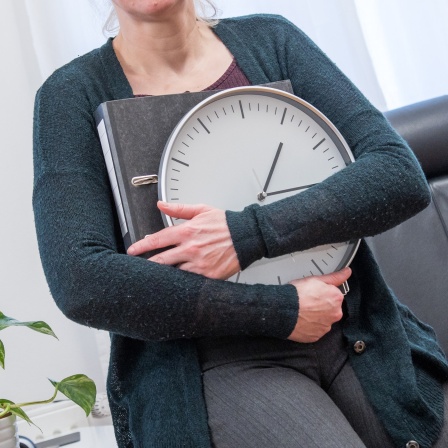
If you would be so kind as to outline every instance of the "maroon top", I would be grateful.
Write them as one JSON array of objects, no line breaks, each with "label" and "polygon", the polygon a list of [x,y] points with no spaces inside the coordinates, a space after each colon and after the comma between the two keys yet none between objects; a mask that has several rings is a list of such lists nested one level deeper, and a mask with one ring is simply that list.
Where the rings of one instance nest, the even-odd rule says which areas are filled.
[{"label": "maroon top", "polygon": [[[208,87],[202,90],[206,91],[231,88],[234,87],[248,86],[251,85],[249,81],[240,68],[237,64],[235,59],[233,59],[231,64],[220,78]],[[150,95],[142,94],[138,94],[133,97],[139,97],[152,96]]]},{"label": "maroon top", "polygon": [[240,68],[237,64],[235,59],[233,59],[232,63],[221,77],[215,82],[204,90],[210,90],[225,89],[234,87],[247,86],[251,85],[249,81]]}]

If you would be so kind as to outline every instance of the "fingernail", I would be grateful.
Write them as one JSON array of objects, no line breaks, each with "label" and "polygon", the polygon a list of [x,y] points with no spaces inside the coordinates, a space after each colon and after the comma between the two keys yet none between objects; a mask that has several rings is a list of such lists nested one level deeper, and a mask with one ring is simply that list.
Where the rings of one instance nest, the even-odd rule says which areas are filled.
[{"label": "fingernail", "polygon": [[136,252],[134,247],[132,246],[130,246],[127,251],[127,254],[132,255],[136,254],[134,253]]}]

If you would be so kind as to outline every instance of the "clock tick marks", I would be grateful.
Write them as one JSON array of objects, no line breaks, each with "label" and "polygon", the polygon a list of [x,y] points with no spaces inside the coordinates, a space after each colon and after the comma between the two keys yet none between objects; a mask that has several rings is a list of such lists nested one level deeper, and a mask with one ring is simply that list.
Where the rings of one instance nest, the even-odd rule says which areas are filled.
[{"label": "clock tick marks", "polygon": [[245,119],[245,117],[243,107],[241,100],[239,100],[239,104],[241,113],[243,119]]},{"label": "clock tick marks", "polygon": [[277,276],[278,284],[281,285],[282,285],[281,279],[280,276]]},{"label": "clock tick marks", "polygon": [[285,118],[287,110],[287,108],[285,108],[283,113],[281,121],[281,125],[283,125]]},{"label": "clock tick marks", "polygon": [[187,167],[189,167],[189,164],[188,164],[173,157],[170,159],[172,160]]},{"label": "clock tick marks", "polygon": [[324,272],[315,261],[313,258],[312,260],[311,260],[314,265],[319,271],[323,276],[324,274]]},{"label": "clock tick marks", "polygon": [[315,150],[327,139],[323,138],[318,144],[313,147],[313,150]]},{"label": "clock tick marks", "polygon": [[208,134],[210,134],[210,131],[208,129],[200,119],[199,118],[197,119],[198,121]]}]

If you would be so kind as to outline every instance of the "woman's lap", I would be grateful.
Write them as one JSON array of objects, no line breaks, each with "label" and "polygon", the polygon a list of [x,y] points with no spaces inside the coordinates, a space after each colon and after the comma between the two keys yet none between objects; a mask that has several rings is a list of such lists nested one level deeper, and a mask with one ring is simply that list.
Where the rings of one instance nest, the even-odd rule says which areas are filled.
[{"label": "woman's lap", "polygon": [[216,448],[232,448],[236,447],[253,448],[326,448],[361,448],[365,447],[344,416],[329,397],[315,382],[303,375],[289,368],[267,363],[263,365],[250,361],[221,366],[204,373],[204,392],[206,400],[213,443]]},{"label": "woman's lap", "polygon": [[[393,444],[366,398],[359,382],[348,361],[340,327],[336,325],[334,329],[316,344],[306,344],[291,348],[291,343],[260,342],[265,349],[246,341],[235,344],[228,340],[216,350],[208,345],[200,351],[202,363],[204,391],[213,443],[215,448],[314,448],[394,448]],[[448,383],[445,388],[445,425],[439,440],[433,448],[443,448],[448,446]]]}]

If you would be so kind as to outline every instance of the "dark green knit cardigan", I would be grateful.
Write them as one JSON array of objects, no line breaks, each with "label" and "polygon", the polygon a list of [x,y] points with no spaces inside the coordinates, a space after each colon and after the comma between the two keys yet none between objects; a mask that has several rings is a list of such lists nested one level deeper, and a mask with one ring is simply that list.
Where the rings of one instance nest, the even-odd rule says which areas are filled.
[{"label": "dark green knit cardigan", "polygon": [[[34,152],[35,174],[33,205],[42,264],[53,296],[60,309],[72,320],[88,326],[111,331],[112,346],[108,388],[119,447],[180,447],[201,448],[210,446],[205,405],[194,338],[233,335],[288,337],[296,322],[299,307],[294,286],[250,286],[213,280],[125,255],[93,114],[101,102],[134,96],[109,40],[103,47],[77,59],[55,72],[38,91],[35,106]],[[265,207],[251,206],[241,212],[227,212],[227,219],[242,268],[264,256],[271,257],[327,243],[350,240],[380,233],[417,213],[431,200],[421,171],[411,152],[379,113],[301,31],[279,16],[252,16],[222,20],[215,30],[253,85],[290,78],[295,93],[325,113],[340,130],[355,154],[356,162],[322,183],[298,195]],[[437,438],[443,420],[442,382],[448,378],[448,366],[431,330],[398,304],[385,283],[364,243],[352,263],[351,292],[346,297],[346,324],[344,330],[351,362],[373,406],[398,446],[404,447],[409,439],[417,440],[422,448],[429,448]],[[359,356],[351,348],[356,340],[365,340],[368,349]]]}]

